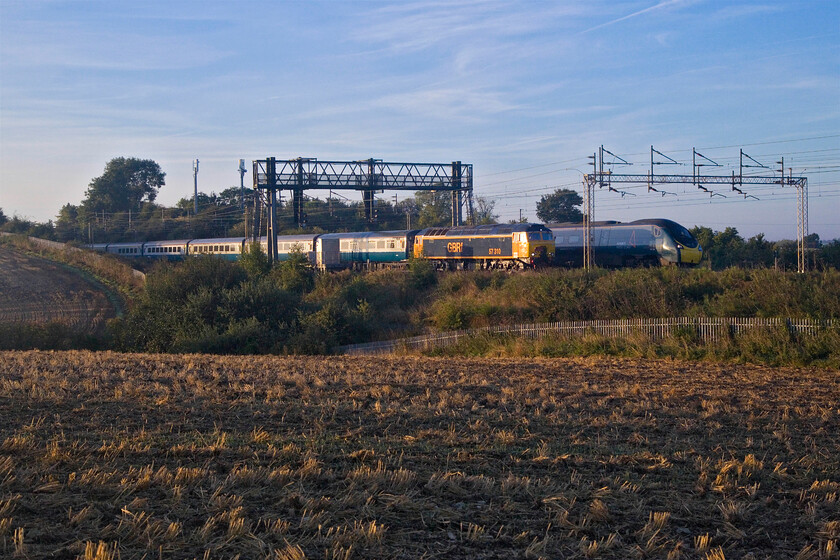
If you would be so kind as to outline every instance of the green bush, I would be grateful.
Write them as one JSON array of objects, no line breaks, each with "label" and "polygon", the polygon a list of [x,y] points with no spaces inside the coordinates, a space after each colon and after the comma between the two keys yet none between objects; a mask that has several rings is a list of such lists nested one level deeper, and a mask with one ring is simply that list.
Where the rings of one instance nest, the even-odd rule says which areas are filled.
[{"label": "green bush", "polygon": [[[301,258],[281,263],[266,275],[248,266],[207,257],[188,260],[180,265],[159,265],[149,274],[147,290],[124,320],[114,322],[114,338],[119,349],[149,351],[330,353],[340,345],[407,336],[428,330],[459,330],[493,325],[573,320],[682,316],[772,316],[840,318],[840,273],[832,271],[800,275],[769,270],[724,270],[660,268],[612,271],[550,270],[537,273],[467,272],[437,273],[425,263],[413,262],[407,271],[315,273]],[[605,354],[644,357],[666,356],[728,360],[739,359],[771,363],[828,363],[836,359],[828,340],[805,338],[787,341],[769,336],[722,341],[713,347],[701,345],[693,329],[686,329],[655,343],[638,336],[616,341],[593,335],[581,340],[527,341],[514,339],[480,338],[454,349],[468,354],[537,355]]]},{"label": "green bush", "polygon": [[62,322],[50,322],[48,323],[20,323],[0,324],[0,350],[28,350],[32,349],[51,350],[64,350],[77,349],[100,350],[108,348],[110,342],[107,338],[79,332]]}]

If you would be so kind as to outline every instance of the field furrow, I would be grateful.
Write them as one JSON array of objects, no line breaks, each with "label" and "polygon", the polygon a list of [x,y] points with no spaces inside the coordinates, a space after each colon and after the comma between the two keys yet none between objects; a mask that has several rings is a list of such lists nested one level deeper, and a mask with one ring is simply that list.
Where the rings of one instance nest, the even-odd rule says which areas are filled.
[{"label": "field furrow", "polygon": [[5,352],[0,359],[0,553],[71,558],[111,553],[122,558],[418,558],[833,558],[840,540],[840,379],[836,371],[617,359],[499,360],[413,358],[156,356],[81,352]]},{"label": "field furrow", "polygon": [[96,286],[79,272],[51,261],[19,252],[6,245],[0,245],[0,323],[62,323],[81,333],[94,333],[102,331],[107,320],[116,316],[116,310],[113,304],[103,292],[101,286]]}]

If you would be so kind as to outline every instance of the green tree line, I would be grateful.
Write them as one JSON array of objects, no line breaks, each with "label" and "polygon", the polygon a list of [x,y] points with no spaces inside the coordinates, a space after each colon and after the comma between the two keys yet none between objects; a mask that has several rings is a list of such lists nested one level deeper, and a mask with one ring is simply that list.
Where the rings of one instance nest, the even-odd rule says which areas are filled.
[{"label": "green tree line", "polygon": [[[81,203],[62,205],[55,220],[40,223],[14,216],[8,218],[0,208],[0,230],[65,242],[94,243],[218,237],[242,237],[253,234],[253,191],[245,188],[244,197],[239,187],[226,188],[219,193],[198,193],[199,213],[193,214],[193,197],[183,198],[172,208],[156,203],[158,193],[165,185],[165,174],[154,160],[119,157],[107,162],[102,175],[91,180]],[[289,204],[281,204],[278,216],[279,230],[284,233],[417,229],[451,224],[451,198],[448,192],[421,191],[402,199],[377,199],[373,223],[366,220],[362,203],[335,195],[327,200],[306,197],[304,204],[305,227],[301,228],[295,221]],[[796,268],[796,242],[790,240],[768,241],[762,233],[745,240],[733,226],[719,232],[699,225],[692,230],[705,250],[703,266],[718,270],[733,266],[753,268],[760,267],[788,270]],[[542,197],[536,207],[538,217],[545,223],[582,221],[581,196],[573,190],[559,189]],[[807,238],[807,259],[810,269],[840,268],[840,240],[822,242],[816,233]],[[474,206],[477,223],[496,223],[493,200],[476,197]]]}]

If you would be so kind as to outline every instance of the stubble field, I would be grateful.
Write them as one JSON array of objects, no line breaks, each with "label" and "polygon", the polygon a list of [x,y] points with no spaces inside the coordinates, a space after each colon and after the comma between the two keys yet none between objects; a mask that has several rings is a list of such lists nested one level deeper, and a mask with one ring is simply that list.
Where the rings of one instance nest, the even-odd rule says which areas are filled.
[{"label": "stubble field", "polygon": [[0,555],[39,558],[601,558],[817,558],[840,557],[840,376],[837,371],[612,359],[536,360],[484,360],[416,358],[155,356],[81,352],[8,352],[0,354]]},{"label": "stubble field", "polygon": [[10,246],[0,244],[0,323],[61,323],[78,332],[89,333],[103,333],[107,320],[116,317],[117,311],[113,302],[109,300],[102,286],[77,270],[59,263],[22,252]]}]

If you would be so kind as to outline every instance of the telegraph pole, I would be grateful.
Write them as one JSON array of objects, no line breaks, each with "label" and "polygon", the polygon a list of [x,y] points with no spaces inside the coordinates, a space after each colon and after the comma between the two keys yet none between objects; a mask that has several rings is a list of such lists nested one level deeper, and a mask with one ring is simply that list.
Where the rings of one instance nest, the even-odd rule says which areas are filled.
[{"label": "telegraph pole", "polygon": [[194,213],[196,216],[198,211],[197,194],[197,178],[199,170],[199,160],[200,159],[196,158],[193,163],[194,177]]},{"label": "telegraph pole", "polygon": [[240,175],[240,208],[243,213],[244,222],[245,228],[244,235],[247,239],[248,235],[248,219],[247,212],[245,208],[244,178],[244,176],[247,171],[245,167],[245,160],[240,158],[239,162],[239,166],[238,170]]}]

